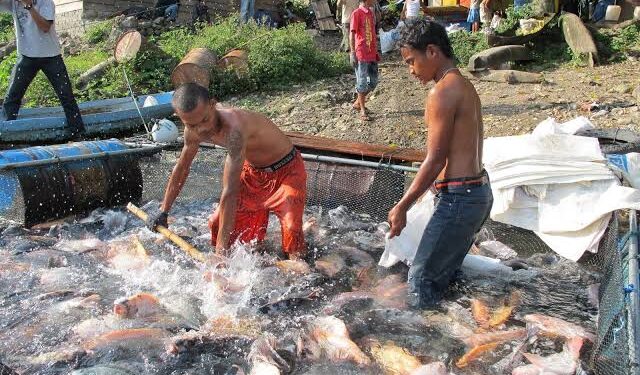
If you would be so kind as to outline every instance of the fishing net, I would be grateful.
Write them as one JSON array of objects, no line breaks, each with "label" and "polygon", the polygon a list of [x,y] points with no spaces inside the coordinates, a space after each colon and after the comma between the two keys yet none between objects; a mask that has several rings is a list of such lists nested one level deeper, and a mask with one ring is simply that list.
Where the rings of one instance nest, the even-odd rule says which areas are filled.
[{"label": "fishing net", "polygon": [[600,244],[599,251],[590,262],[602,273],[601,283],[599,289],[599,310],[597,330],[597,338],[591,360],[595,374],[638,374],[638,363],[634,363],[635,353],[635,331],[630,323],[630,299],[628,285],[628,255],[630,241],[621,240],[629,236],[620,236],[619,223],[618,219],[615,215]]}]

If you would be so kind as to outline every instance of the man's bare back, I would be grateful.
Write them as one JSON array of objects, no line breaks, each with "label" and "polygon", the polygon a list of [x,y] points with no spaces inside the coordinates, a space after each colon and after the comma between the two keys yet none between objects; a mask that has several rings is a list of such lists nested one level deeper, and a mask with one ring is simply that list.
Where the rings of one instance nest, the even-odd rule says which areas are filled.
[{"label": "man's bare back", "polygon": [[473,85],[456,70],[450,72],[437,83],[428,95],[425,112],[428,134],[432,132],[431,124],[436,122],[435,118],[439,114],[429,110],[438,102],[444,102],[454,108],[453,121],[447,156],[446,165],[438,175],[438,179],[445,179],[478,176],[482,170],[483,126],[481,112],[481,105],[479,97]]},{"label": "man's bare back", "polygon": [[[217,102],[214,121],[203,122],[202,126],[193,127],[185,126],[185,141],[189,143],[198,144],[202,142],[210,142],[226,148],[231,151],[236,150],[233,143],[238,141],[238,137],[242,138],[244,158],[252,165],[258,168],[269,166],[280,160],[291,151],[293,145],[287,136],[270,120],[261,114],[234,108],[226,108]],[[192,119],[196,124],[198,119]]]}]

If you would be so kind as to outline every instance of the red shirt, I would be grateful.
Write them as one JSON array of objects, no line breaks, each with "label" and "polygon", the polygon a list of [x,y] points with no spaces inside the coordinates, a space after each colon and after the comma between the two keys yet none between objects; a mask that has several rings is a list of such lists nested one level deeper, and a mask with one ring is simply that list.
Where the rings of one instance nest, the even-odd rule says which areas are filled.
[{"label": "red shirt", "polygon": [[350,31],[355,34],[355,48],[358,61],[367,62],[375,62],[380,60],[377,49],[377,42],[375,26],[374,12],[366,6],[360,5],[351,15]]}]

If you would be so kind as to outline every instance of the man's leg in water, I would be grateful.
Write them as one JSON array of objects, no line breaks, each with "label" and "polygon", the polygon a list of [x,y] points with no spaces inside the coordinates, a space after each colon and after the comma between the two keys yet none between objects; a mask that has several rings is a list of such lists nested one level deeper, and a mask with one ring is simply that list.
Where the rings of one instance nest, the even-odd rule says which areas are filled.
[{"label": "man's leg in water", "polygon": [[282,247],[284,252],[290,259],[304,256],[306,248],[302,227],[303,223],[303,216],[306,199],[306,172],[304,168],[304,163],[299,152],[297,154],[293,160],[284,167],[274,173],[280,175],[276,178],[281,181],[280,187],[268,200],[267,204],[274,212],[278,217],[281,225],[282,237]]},{"label": "man's leg in water", "polygon": [[472,187],[460,187],[449,190],[455,192],[441,193],[433,216],[429,222],[422,237],[413,263],[409,271],[409,302],[413,307],[424,308],[431,308],[439,302],[456,272],[461,265],[473,241],[474,236],[487,218],[493,202],[489,185]]}]

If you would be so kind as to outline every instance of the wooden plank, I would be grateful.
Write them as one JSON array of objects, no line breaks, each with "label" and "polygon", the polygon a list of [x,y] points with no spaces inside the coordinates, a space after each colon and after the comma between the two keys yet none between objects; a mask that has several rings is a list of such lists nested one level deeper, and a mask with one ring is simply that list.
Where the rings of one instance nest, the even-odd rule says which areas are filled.
[{"label": "wooden plank", "polygon": [[400,162],[422,162],[426,156],[424,150],[415,149],[392,147],[381,145],[360,143],[316,136],[298,132],[284,132],[292,141],[297,148],[315,151],[334,153],[354,157],[361,158],[365,157],[377,160]]},{"label": "wooden plank", "polygon": [[337,30],[337,27],[335,21],[328,5],[327,0],[318,0],[314,1],[311,1],[311,5],[317,20],[320,30]]}]

